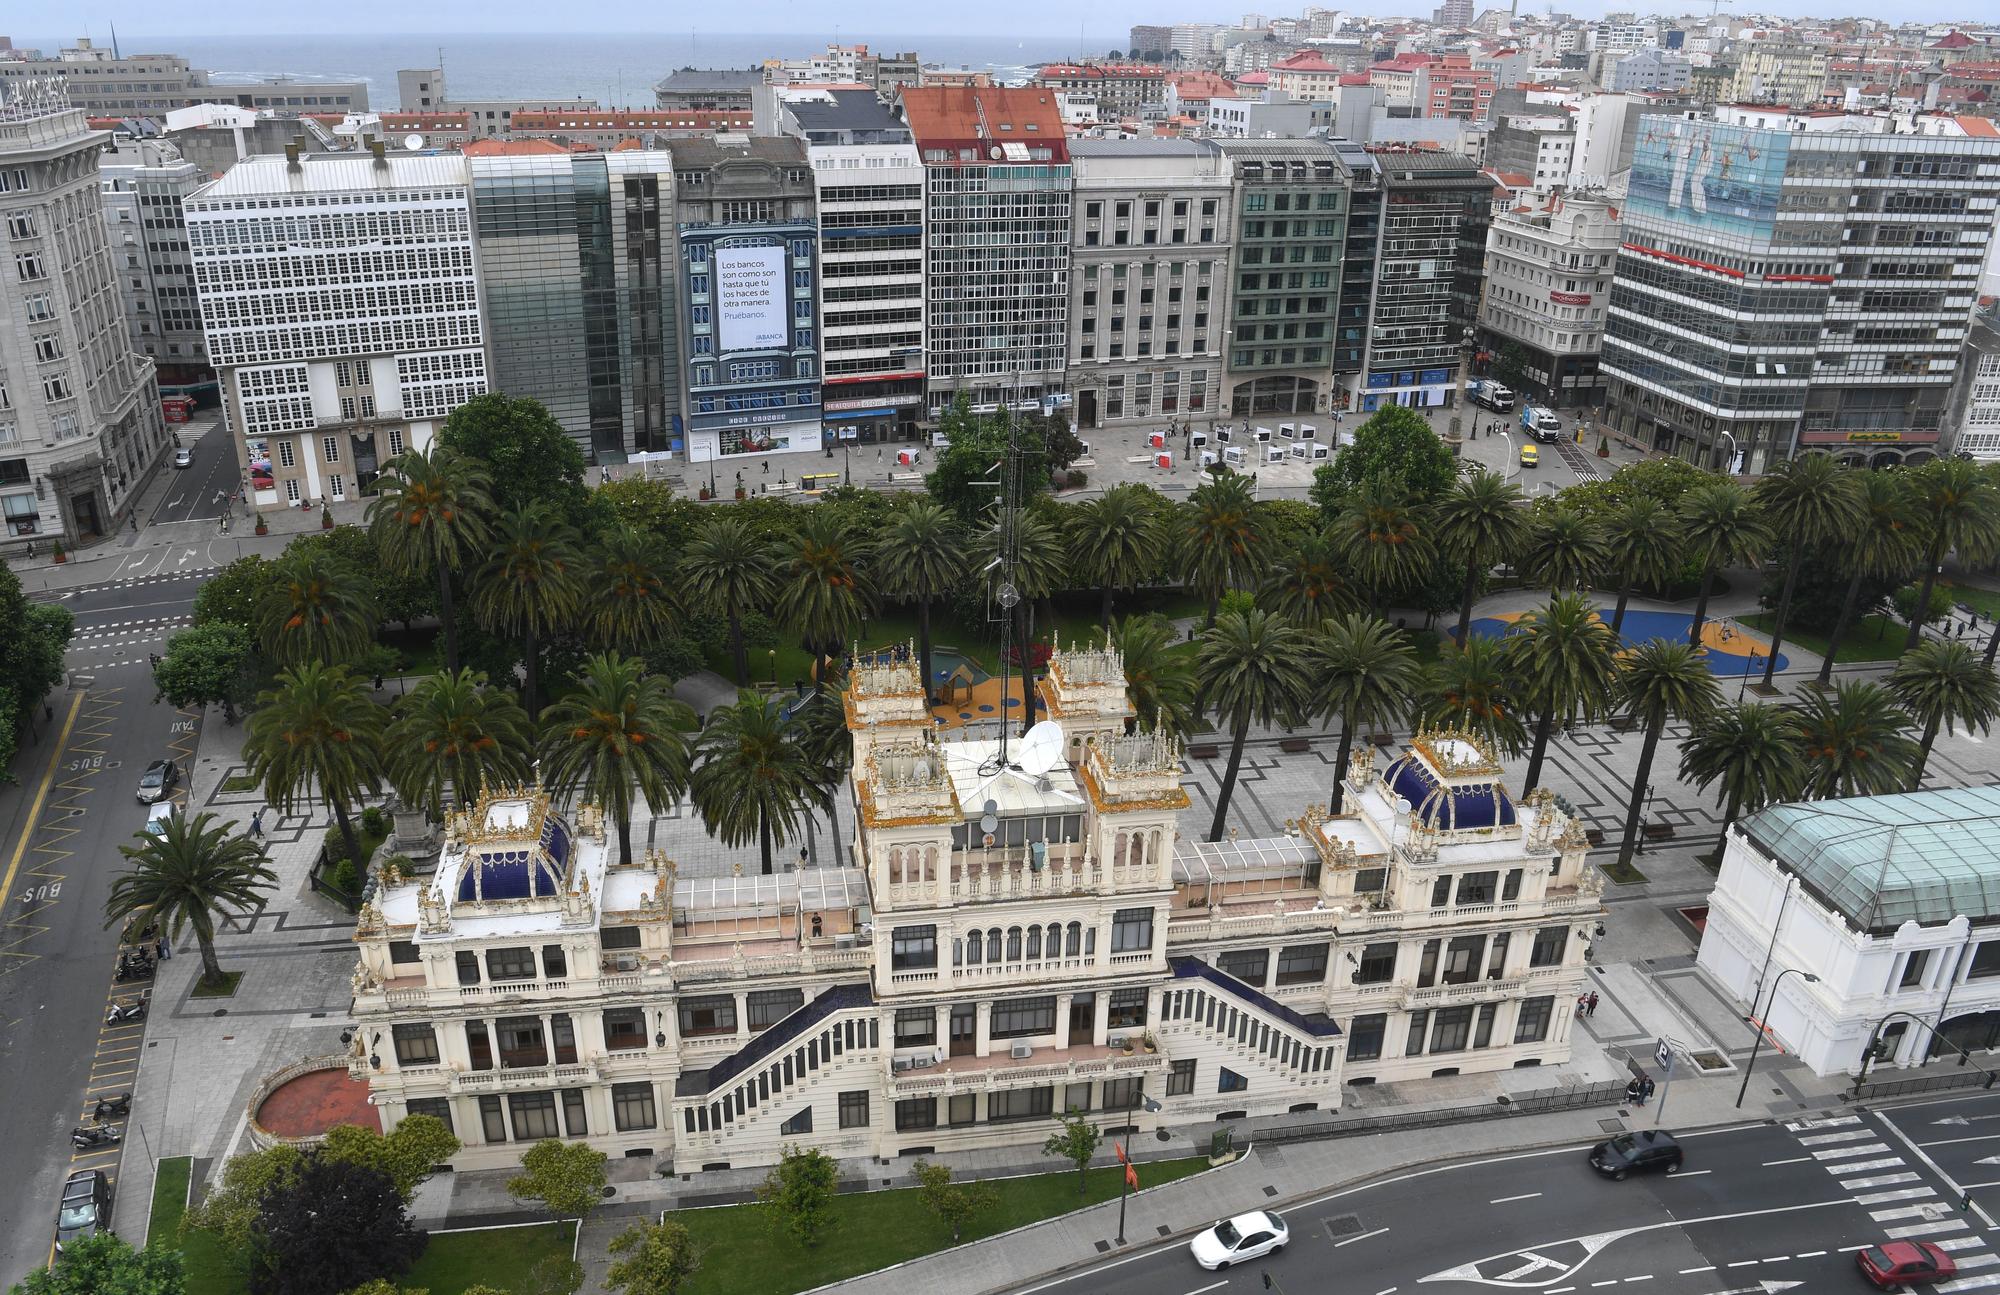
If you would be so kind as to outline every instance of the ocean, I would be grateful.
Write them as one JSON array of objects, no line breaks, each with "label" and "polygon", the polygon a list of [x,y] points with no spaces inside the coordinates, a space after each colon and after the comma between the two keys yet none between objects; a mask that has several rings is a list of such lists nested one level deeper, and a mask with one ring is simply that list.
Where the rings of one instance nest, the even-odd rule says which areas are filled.
[{"label": "ocean", "polygon": [[[925,62],[990,71],[1003,80],[1025,80],[1036,63],[1077,57],[1079,36],[996,37],[936,34],[916,37],[843,30],[835,34],[696,34],[626,33],[248,36],[120,36],[121,53],[173,53],[209,70],[216,83],[288,76],[301,80],[366,81],[372,110],[397,110],[396,70],[444,64],[448,97],[465,101],[502,98],[593,99],[608,107],[652,108],[652,85],[679,67],[752,67],[772,57],[801,57],[823,50],[828,43],[863,43],[877,50],[915,50]],[[15,45],[40,49],[49,56],[74,41],[69,37],[15,38]],[[1120,42],[1114,34],[1102,39],[1107,50]],[[95,43],[109,45],[108,37],[98,32]]]}]

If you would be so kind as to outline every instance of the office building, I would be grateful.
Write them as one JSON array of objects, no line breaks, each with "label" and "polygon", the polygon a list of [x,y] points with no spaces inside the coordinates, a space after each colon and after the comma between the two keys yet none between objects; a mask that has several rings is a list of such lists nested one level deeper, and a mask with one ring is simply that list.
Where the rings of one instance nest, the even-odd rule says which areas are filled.
[{"label": "office building", "polygon": [[1438,26],[1460,28],[1470,26],[1474,16],[1474,0],[1444,0],[1444,3],[1433,11],[1433,23]]},{"label": "office building", "polygon": [[1173,46],[1173,27],[1166,25],[1134,25],[1129,30],[1129,52],[1134,62],[1139,62],[1148,54],[1163,57]]},{"label": "office building", "polygon": [[1232,167],[1236,189],[1236,225],[1229,302],[1227,375],[1228,409],[1233,417],[1326,410],[1350,198],[1350,177],[1333,144],[1321,140],[1216,140]]},{"label": "office building", "polygon": [[1826,48],[1760,41],[1746,43],[1740,48],[1728,88],[1728,98],[1734,102],[1810,108],[1818,103],[1827,86],[1830,62]]},{"label": "office building", "polygon": [[1209,101],[1206,112],[1206,133],[1213,138],[1261,139],[1266,138],[1307,138],[1333,128],[1336,120],[1336,108],[1330,103],[1268,97],[1274,92],[1265,92],[1266,97],[1227,98],[1217,97]]},{"label": "office building", "polygon": [[1233,230],[1233,167],[1215,143],[1185,139],[1079,140],[1069,145],[1075,183],[1069,354],[1073,414],[1079,428],[1112,427],[1131,420],[1212,418],[1221,384]]},{"label": "office building", "polygon": [[1974,315],[1961,364],[1957,396],[1954,401],[1956,434],[1949,447],[1949,452],[1987,463],[2000,461],[2000,319],[1996,319],[1996,308],[1990,302]]},{"label": "office building", "polygon": [[224,413],[256,507],[270,509],[356,497],[397,454],[429,445],[444,417],[465,400],[488,390],[470,213],[467,161],[459,156],[389,153],[379,144],[362,154],[299,153],[249,158],[186,198],[184,206],[210,360],[220,378]]},{"label": "office building", "polygon": [[762,68],[718,70],[682,68],[655,85],[655,103],[658,108],[669,111],[718,111],[749,112],[752,108],[752,96],[755,88],[765,82]]},{"label": "office building", "polygon": [[1857,463],[1921,462],[1935,455],[2000,196],[2000,138],[1890,134],[1890,118],[1799,114],[1764,128],[1713,120],[1649,119],[1633,165],[1603,350],[1610,423],[1645,446],[1719,467],[1728,456],[1753,475],[1803,449],[1821,448]]},{"label": "office building", "polygon": [[679,253],[674,224],[674,158],[662,151],[631,150],[585,154],[552,150],[547,154],[481,153],[467,158],[486,368],[492,389],[544,403],[592,463],[621,463],[630,454],[681,450],[676,288]]},{"label": "office building", "polygon": [[1611,66],[1605,87],[1612,92],[1677,92],[1685,90],[1691,83],[1691,65],[1686,58],[1654,48],[1646,48],[1619,59]]},{"label": "office building", "polygon": [[689,460],[699,463],[746,453],[808,453],[822,449],[819,318],[819,243],[815,182],[801,140],[780,136],[677,143],[674,147],[675,205],[680,244],[686,443]]},{"label": "office building", "polygon": [[1496,211],[1488,234],[1484,292],[1479,305],[1478,348],[1497,353],[1513,343],[1524,353],[1528,396],[1559,406],[1596,406],[1604,396],[1597,365],[1620,236],[1619,210],[1603,199],[1574,194],[1542,199],[1537,205]]},{"label": "office building", "polygon": [[343,114],[367,112],[370,108],[367,82],[304,81],[281,77],[267,81],[247,82],[209,83],[194,101],[229,104],[245,108],[289,114]]},{"label": "office building", "polygon": [[926,171],[925,214],[927,403],[933,414],[963,394],[977,407],[1058,397],[1065,391],[1072,212],[1072,173],[1056,93],[1046,89],[926,85],[901,91],[901,105]]},{"label": "office building", "polygon": [[59,80],[47,77],[0,84],[0,204],[4,204],[0,285],[0,520],[0,550],[12,555],[32,544],[45,553],[54,541],[72,550],[120,530],[168,444],[151,359],[134,353],[120,293],[120,271],[100,208],[98,162],[109,136],[89,129],[84,111],[70,105]]},{"label": "office building", "polygon": [[1575,128],[1569,112],[1542,113],[1516,112],[1501,114],[1487,133],[1484,160],[1486,169],[1511,188],[1545,191],[1567,188],[1574,162]]},{"label": "office building", "polygon": [[1144,117],[1146,109],[1164,104],[1167,72],[1160,66],[1134,63],[1088,63],[1084,64],[1047,64],[1038,69],[1030,84],[1032,88],[1044,91],[1093,96],[1097,102],[1099,119],[1106,122]]},{"label": "office building", "polygon": [[447,112],[465,115],[465,131],[472,138],[512,138],[516,114],[572,113],[589,114],[603,111],[595,101],[526,99],[486,100],[463,100],[449,97],[445,72],[441,67],[399,70],[397,75],[400,110],[405,113],[428,113]]},{"label": "office building", "polygon": [[117,271],[133,352],[152,358],[162,394],[213,396],[215,375],[207,360],[183,209],[184,200],[209,178],[181,155],[174,145],[158,138],[123,140],[99,158],[102,211]]},{"label": "office building", "polygon": [[123,58],[83,37],[51,59],[41,57],[0,60],[0,94],[53,75],[64,78],[70,104],[88,117],[161,116],[171,110],[199,102],[211,94],[206,71],[192,68],[184,57],[166,54],[137,54]]}]

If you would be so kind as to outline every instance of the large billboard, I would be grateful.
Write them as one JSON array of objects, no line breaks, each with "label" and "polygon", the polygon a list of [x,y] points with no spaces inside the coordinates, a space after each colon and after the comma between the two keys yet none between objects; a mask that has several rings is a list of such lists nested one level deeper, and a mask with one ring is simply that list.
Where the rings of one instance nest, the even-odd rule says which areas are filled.
[{"label": "large billboard", "polygon": [[1642,118],[1629,181],[1627,211],[1756,242],[1769,242],[1777,215],[1790,142],[1785,132],[1660,116]]},{"label": "large billboard", "polygon": [[715,249],[715,281],[720,353],[789,347],[789,298],[785,248],[780,245]]}]

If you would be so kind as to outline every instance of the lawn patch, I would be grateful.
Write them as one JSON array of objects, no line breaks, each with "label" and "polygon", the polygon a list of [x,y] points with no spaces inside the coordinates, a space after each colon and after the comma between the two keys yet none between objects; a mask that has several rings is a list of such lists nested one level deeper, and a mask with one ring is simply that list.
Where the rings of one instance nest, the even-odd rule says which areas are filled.
[{"label": "lawn patch", "polygon": [[[697,1244],[709,1248],[709,1260],[686,1287],[687,1295],[786,1295],[951,1247],[950,1232],[925,1209],[915,1189],[900,1189],[840,1195],[832,1204],[833,1220],[824,1241],[809,1251],[771,1230],[761,1206],[743,1205],[672,1212],[669,1217],[687,1227]],[[998,1195],[997,1205],[968,1224],[962,1239],[966,1243],[1119,1196],[1122,1168],[1102,1167],[1088,1170],[1085,1196],[1079,1200],[1075,1172],[1061,1172],[989,1181]],[[1137,1167],[1142,1186],[1156,1186],[1207,1169],[1205,1158],[1145,1163]],[[1136,1219],[1145,1219],[1146,1206],[1142,1200],[1133,1206]]]},{"label": "lawn patch", "polygon": [[183,1238],[178,1235],[187,1200],[192,1170],[191,1157],[171,1157],[158,1162],[149,1222],[148,1245],[181,1252],[186,1280],[185,1295],[241,1295],[244,1284],[240,1275],[229,1266],[220,1240],[212,1233],[196,1230]]},{"label": "lawn patch", "polygon": [[230,793],[240,793],[256,790],[259,784],[256,778],[248,774],[237,774],[226,777],[223,781],[221,790]]},{"label": "lawn patch", "polygon": [[173,1242],[187,1201],[192,1171],[192,1158],[183,1156],[164,1159],[157,1163],[148,1232],[148,1243]]},{"label": "lawn patch", "polygon": [[[1905,626],[1891,618],[1879,615],[1872,615],[1854,623],[1844,636],[1835,660],[1838,665],[1895,660],[1901,655]],[[1828,636],[1788,623],[1785,633],[1785,642],[1824,657],[1828,640]],[[1769,635],[1775,622],[1775,614],[1767,612],[1736,618],[1743,624]]]},{"label": "lawn patch", "polygon": [[245,973],[240,971],[224,971],[224,983],[218,986],[211,986],[198,977],[190,997],[199,998],[226,998],[234,995]]},{"label": "lawn patch", "polygon": [[1648,880],[1647,875],[1631,864],[1614,861],[1600,865],[1606,877],[1615,883],[1623,885],[1640,884]]},{"label": "lawn patch", "polygon": [[432,1233],[424,1254],[397,1283],[407,1289],[428,1289],[432,1295],[456,1295],[469,1287],[482,1284],[502,1290],[516,1289],[535,1264],[552,1255],[569,1256],[574,1248],[575,1223],[564,1222],[515,1227]]}]

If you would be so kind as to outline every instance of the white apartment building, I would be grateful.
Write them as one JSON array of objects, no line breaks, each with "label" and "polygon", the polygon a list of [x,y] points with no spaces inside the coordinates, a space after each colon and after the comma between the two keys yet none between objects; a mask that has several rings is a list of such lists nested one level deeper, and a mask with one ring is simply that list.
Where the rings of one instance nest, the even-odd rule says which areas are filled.
[{"label": "white apartment building", "polygon": [[71,550],[120,530],[167,444],[152,360],[134,354],[120,295],[121,279],[100,208],[98,164],[109,134],[89,129],[84,111],[72,107],[60,79],[26,78],[0,85],[0,347],[0,551],[10,553],[59,542]]},{"label": "white apartment building", "polygon": [[167,141],[155,139],[126,140],[100,157],[99,170],[104,219],[124,299],[132,349],[154,360],[162,387],[197,387],[213,379],[207,361],[184,215],[185,199],[209,178]]},{"label": "white apartment building", "polygon": [[1691,82],[1691,65],[1686,59],[1649,46],[1619,59],[1612,65],[1606,79],[1606,89],[1615,92],[1642,91],[1675,92],[1685,89]]},{"label": "white apartment building", "polygon": [[620,866],[602,813],[588,805],[567,814],[540,792],[491,791],[452,820],[435,871],[383,885],[358,918],[351,1074],[369,1084],[386,1128],[413,1112],[445,1118],[465,1144],[457,1168],[506,1167],[539,1137],[568,1137],[675,1172],[772,1163],[785,1145],[884,1157],[1043,1141],[1052,1115],[1068,1109],[1117,1115],[1142,1128],[1339,1106],[1342,1085],[1562,1062],[1583,977],[1586,939],[1604,909],[1581,827],[1541,792],[1518,804],[1499,786],[1495,761],[1463,735],[1427,735],[1384,771],[1369,748],[1355,758],[1341,815],[1308,809],[1283,837],[1195,844],[1179,839],[1181,753],[1173,739],[1124,732],[1131,713],[1115,651],[1057,652],[1044,686],[1052,720],[1000,760],[992,740],[938,738],[913,663],[858,664],[847,700],[854,761],[854,865],[764,876],[686,875],[659,851]]},{"label": "white apartment building", "polygon": [[1591,50],[1617,56],[1629,54],[1657,43],[1657,28],[1648,23],[1607,21],[1598,22],[1590,29],[1589,46]]},{"label": "white apartment building", "polygon": [[1511,342],[1525,350],[1533,395],[1558,405],[1593,406],[1603,394],[1596,370],[1621,231],[1618,208],[1600,198],[1571,195],[1548,197],[1531,210],[1497,210],[1488,232],[1483,294],[1478,317],[1481,348],[1497,352]]},{"label": "white apartment building", "polygon": [[1960,368],[1959,389],[1955,403],[1958,415],[1956,434],[1949,451],[1982,462],[2000,461],[2000,331],[1992,308],[1974,314]]},{"label": "white apartment building", "polygon": [[388,154],[378,145],[372,154],[287,154],[248,158],[187,198],[184,205],[210,359],[221,381],[224,409],[253,503],[262,510],[354,497],[394,455],[427,445],[452,408],[488,390],[465,161],[461,156]]}]

